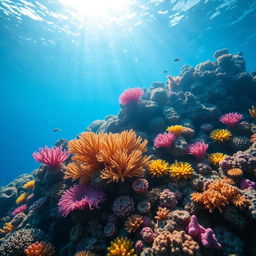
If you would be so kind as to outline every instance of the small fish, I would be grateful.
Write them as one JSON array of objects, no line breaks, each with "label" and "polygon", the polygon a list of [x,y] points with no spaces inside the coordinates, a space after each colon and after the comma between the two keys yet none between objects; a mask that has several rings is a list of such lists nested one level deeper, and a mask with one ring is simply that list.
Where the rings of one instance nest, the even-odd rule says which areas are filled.
[{"label": "small fish", "polygon": [[58,128],[57,128],[51,130],[54,132],[58,132],[62,130]]},{"label": "small fish", "polygon": [[80,74],[83,76],[85,76],[85,73],[83,72]]},{"label": "small fish", "polygon": [[168,73],[168,70],[164,70],[163,73]]},{"label": "small fish", "polygon": [[172,61],[177,62],[183,60],[180,58],[176,58]]}]

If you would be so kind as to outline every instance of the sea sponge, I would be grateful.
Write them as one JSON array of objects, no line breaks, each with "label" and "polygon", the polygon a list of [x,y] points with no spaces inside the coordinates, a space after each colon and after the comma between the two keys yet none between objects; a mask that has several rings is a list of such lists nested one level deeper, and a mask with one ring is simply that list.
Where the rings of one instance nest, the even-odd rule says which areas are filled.
[{"label": "sea sponge", "polygon": [[250,110],[249,108],[249,113],[252,118],[256,119],[256,107],[252,106]]},{"label": "sea sponge", "polygon": [[7,224],[6,222],[1,230],[0,228],[0,234],[5,234],[9,233],[15,229],[15,227],[11,222],[7,222]]},{"label": "sea sponge", "polygon": [[92,252],[88,251],[80,251],[76,253],[75,256],[96,256],[96,254]]},{"label": "sea sponge", "polygon": [[169,212],[170,214],[170,209],[169,211],[166,207],[159,207],[156,213],[155,219],[160,220],[162,220],[167,219]]},{"label": "sea sponge", "polygon": [[214,181],[208,185],[206,190],[204,192],[200,193],[192,193],[191,196],[191,200],[201,204],[212,213],[214,209],[218,209],[221,213],[222,212],[222,208],[229,204],[232,204],[238,207],[243,207],[247,205],[248,201],[245,197],[239,190],[237,187],[230,185],[234,182],[233,181],[229,179],[220,179]]},{"label": "sea sponge", "polygon": [[210,137],[214,142],[218,142],[222,143],[231,139],[232,135],[230,131],[226,129],[217,129],[213,130],[210,134]]},{"label": "sea sponge", "polygon": [[76,163],[67,165],[67,170],[65,174],[65,178],[70,178],[73,180],[79,179],[80,183],[87,183],[95,173],[100,173],[100,177],[108,182],[124,182],[125,179],[133,177],[142,177],[144,173],[144,169],[150,161],[151,156],[142,156],[147,150],[147,140],[142,140],[140,136],[136,137],[136,133],[131,130],[129,131],[125,131],[121,133],[112,134],[102,133],[98,134],[90,132],[85,132],[80,135],[79,139],[74,139],[69,142],[69,153],[74,154],[72,158]]},{"label": "sea sponge", "polygon": [[24,184],[22,188],[26,189],[31,190],[34,188],[35,184],[35,180],[30,180],[32,181],[28,181],[28,182]]},{"label": "sea sponge", "polygon": [[132,102],[138,102],[143,94],[144,93],[142,89],[140,88],[130,88],[126,90],[120,95],[119,101],[121,105],[126,105]]},{"label": "sea sponge", "polygon": [[174,125],[170,126],[165,130],[172,133],[176,135],[177,136],[181,135],[183,131],[184,132],[186,129],[187,128],[181,125]]},{"label": "sea sponge", "polygon": [[191,165],[189,163],[185,162],[176,162],[171,165],[170,165],[169,169],[169,173],[171,177],[178,180],[181,179],[186,179],[191,178],[191,177],[193,173],[193,169]]},{"label": "sea sponge", "polygon": [[169,164],[166,161],[159,159],[155,160],[152,160],[147,167],[148,167],[148,171],[151,176],[159,178],[159,177],[163,177],[165,174],[169,174],[168,173]]},{"label": "sea sponge", "polygon": [[26,192],[22,193],[16,200],[16,204],[18,205],[23,203],[27,198],[29,194]]},{"label": "sea sponge", "polygon": [[107,248],[107,252],[108,250],[107,256],[138,256],[135,254],[135,250],[133,247],[133,241],[126,237],[118,237],[113,241],[111,241],[111,246]]},{"label": "sea sponge", "polygon": [[220,162],[224,160],[228,155],[218,152],[217,153],[213,153],[209,155],[209,161],[214,165],[218,166]]},{"label": "sea sponge", "polygon": [[243,175],[243,171],[241,169],[237,168],[233,168],[228,170],[227,171],[227,175],[231,177],[238,177]]},{"label": "sea sponge", "polygon": [[55,252],[55,248],[54,247],[51,243],[43,242],[38,242],[38,241],[28,246],[24,251],[25,254],[29,256],[53,256]]},{"label": "sea sponge", "polygon": [[173,142],[175,139],[176,138],[174,134],[170,132],[166,132],[168,133],[161,133],[156,136],[154,140],[154,147],[157,148],[163,148],[161,147],[167,148],[172,146]]},{"label": "sea sponge", "polygon": [[139,230],[138,229],[143,223],[143,221],[142,216],[138,215],[139,214],[135,214],[133,215],[132,215],[126,220],[124,226],[125,224],[125,230],[129,233],[133,233],[137,231],[135,230]]},{"label": "sea sponge", "polygon": [[140,235],[144,241],[148,243],[152,243],[155,237],[155,235],[153,231],[150,227],[143,227],[141,231],[140,230]]}]

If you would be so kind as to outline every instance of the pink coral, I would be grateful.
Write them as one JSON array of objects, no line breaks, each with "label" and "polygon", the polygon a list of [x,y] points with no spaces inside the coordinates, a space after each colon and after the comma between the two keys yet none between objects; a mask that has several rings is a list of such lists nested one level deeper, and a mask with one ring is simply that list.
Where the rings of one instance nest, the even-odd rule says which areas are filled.
[{"label": "pink coral", "polygon": [[188,148],[187,153],[192,155],[196,157],[198,159],[203,158],[205,155],[208,148],[208,144],[207,144],[203,142],[196,142],[196,143],[189,145]]},{"label": "pink coral", "polygon": [[49,148],[46,146],[45,148],[41,148],[40,147],[39,152],[34,152],[33,154],[33,158],[37,161],[45,164],[51,166],[59,166],[61,162],[65,161],[69,156],[69,155],[66,151],[62,151],[62,146]]},{"label": "pink coral", "polygon": [[91,185],[87,183],[88,184],[81,184],[75,185],[68,190],[62,195],[58,204],[60,214],[64,217],[65,217],[71,212],[77,209],[84,210],[82,209],[90,208],[88,209],[92,210],[95,208],[99,208],[99,204],[103,201],[105,200],[105,195],[103,192],[95,190]]},{"label": "pink coral", "polygon": [[137,102],[141,99],[140,98],[143,94],[144,93],[142,89],[140,88],[132,88],[125,90],[120,96],[119,101],[121,105],[126,105],[132,102]]},{"label": "pink coral", "polygon": [[229,127],[233,127],[234,126],[243,119],[243,115],[238,113],[229,113],[222,115],[219,120],[223,123]]},{"label": "pink coral", "polygon": [[24,204],[14,209],[11,214],[13,215],[11,216],[14,216],[22,212],[26,211],[27,207],[27,204]]},{"label": "pink coral", "polygon": [[143,178],[139,178],[137,179],[132,183],[132,187],[135,192],[138,193],[145,193],[149,190],[148,189],[149,184],[147,180]]},{"label": "pink coral", "polygon": [[173,142],[175,139],[176,138],[174,134],[170,132],[165,133],[159,134],[158,134],[154,140],[154,144],[155,148],[167,147],[171,147]]}]

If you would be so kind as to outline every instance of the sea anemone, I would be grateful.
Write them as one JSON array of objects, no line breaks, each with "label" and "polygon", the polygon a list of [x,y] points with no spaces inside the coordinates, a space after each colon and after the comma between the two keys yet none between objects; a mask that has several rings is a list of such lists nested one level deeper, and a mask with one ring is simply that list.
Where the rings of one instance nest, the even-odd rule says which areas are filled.
[{"label": "sea anemone", "polygon": [[143,219],[142,216],[138,215],[139,214],[135,214],[128,217],[129,218],[125,221],[124,226],[125,224],[125,229],[128,233],[132,233],[136,232],[143,223]]},{"label": "sea anemone", "polygon": [[256,107],[252,106],[250,110],[249,108],[249,113],[252,118],[256,119]]},{"label": "sea anemone", "polygon": [[35,184],[35,180],[30,180],[32,181],[29,181],[22,186],[22,188],[29,190],[32,190],[34,188]]},{"label": "sea anemone", "polygon": [[217,166],[218,166],[221,161],[225,159],[225,157],[229,156],[228,155],[218,152],[217,153],[213,153],[209,155],[209,161],[213,164]]},{"label": "sea anemone", "polygon": [[229,127],[233,127],[234,126],[243,119],[243,115],[238,113],[229,113],[222,115],[219,120],[223,123]]},{"label": "sea anemone", "polygon": [[185,128],[187,127],[185,127],[181,125],[174,125],[170,126],[165,130],[172,133],[176,135],[177,136],[178,136],[187,129]]},{"label": "sea anemone", "polygon": [[76,253],[75,256],[96,256],[96,254],[92,252],[88,251],[80,251]]},{"label": "sea anemone", "polygon": [[105,200],[105,195],[103,192],[95,190],[90,184],[77,184],[79,185],[75,185],[68,190],[62,195],[58,204],[60,214],[64,217],[65,217],[71,212],[78,209],[82,210],[85,209],[90,208],[88,209],[93,210],[95,208],[99,208],[99,204],[103,201]]},{"label": "sea anemone", "polygon": [[35,242],[27,247],[24,251],[25,254],[29,256],[53,256],[55,254],[55,250],[54,246],[50,243],[44,242]]},{"label": "sea anemone", "polygon": [[118,237],[113,241],[111,241],[111,246],[107,248],[108,254],[107,252],[107,256],[136,256],[135,251],[135,250],[133,247],[133,241],[126,237]]},{"label": "sea anemone", "polygon": [[169,164],[166,161],[159,159],[155,160],[152,160],[148,166],[148,171],[151,176],[159,178],[159,177],[163,177],[164,175],[168,173]]},{"label": "sea anemone", "polygon": [[193,169],[191,165],[189,163],[185,162],[176,162],[171,165],[170,165],[169,169],[169,173],[171,177],[178,180],[181,179],[186,179],[191,177],[193,173]]},{"label": "sea anemone", "polygon": [[207,144],[203,142],[197,142],[188,146],[188,154],[190,154],[194,156],[198,159],[202,158],[204,157],[206,152],[208,148],[208,144]]},{"label": "sea anemone", "polygon": [[24,204],[14,209],[11,214],[13,215],[11,216],[14,216],[18,214],[19,213],[26,211],[27,207],[27,204]]},{"label": "sea anemone", "polygon": [[67,152],[62,150],[62,146],[49,148],[46,146],[45,148],[41,148],[40,147],[39,152],[34,152],[33,154],[33,158],[37,161],[53,167],[58,166],[63,162],[69,157],[69,154]]},{"label": "sea anemone", "polygon": [[120,96],[119,101],[121,105],[126,105],[132,102],[138,102],[143,94],[144,93],[142,89],[140,88],[132,88],[125,90]]},{"label": "sea anemone", "polygon": [[210,134],[210,138],[214,141],[216,142],[220,142],[222,143],[231,139],[232,135],[230,131],[226,129],[217,129],[213,130]]},{"label": "sea anemone", "polygon": [[23,203],[27,198],[29,194],[26,192],[22,193],[16,200],[16,204],[18,205]]},{"label": "sea anemone", "polygon": [[241,169],[237,168],[234,168],[227,170],[227,175],[231,177],[239,177],[239,176],[243,175],[243,171]]},{"label": "sea anemone", "polygon": [[168,132],[166,133],[158,134],[154,140],[154,147],[157,148],[166,147],[164,148],[171,147],[173,142],[175,139],[175,135],[172,133]]}]

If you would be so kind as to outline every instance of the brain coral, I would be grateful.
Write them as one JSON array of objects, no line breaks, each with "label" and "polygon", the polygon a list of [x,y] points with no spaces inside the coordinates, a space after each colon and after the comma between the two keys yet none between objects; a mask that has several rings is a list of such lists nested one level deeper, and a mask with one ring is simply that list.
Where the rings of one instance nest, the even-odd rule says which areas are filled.
[{"label": "brain coral", "polygon": [[51,243],[43,242],[38,242],[38,241],[28,246],[24,251],[26,255],[31,256],[53,256],[55,252],[55,248],[54,247]]},{"label": "brain coral", "polygon": [[133,241],[126,237],[118,237],[113,241],[111,241],[111,246],[107,248],[108,254],[107,252],[107,256],[136,256],[135,251],[135,250],[133,247]]},{"label": "brain coral", "polygon": [[213,141],[222,143],[231,139],[232,135],[230,131],[226,129],[215,129],[217,130],[213,130],[210,134],[210,137]]},{"label": "brain coral", "polygon": [[191,165],[189,163],[185,162],[176,162],[171,165],[170,165],[169,169],[169,173],[171,177],[178,180],[180,179],[184,179],[191,178],[191,177],[193,173],[193,169]]}]

